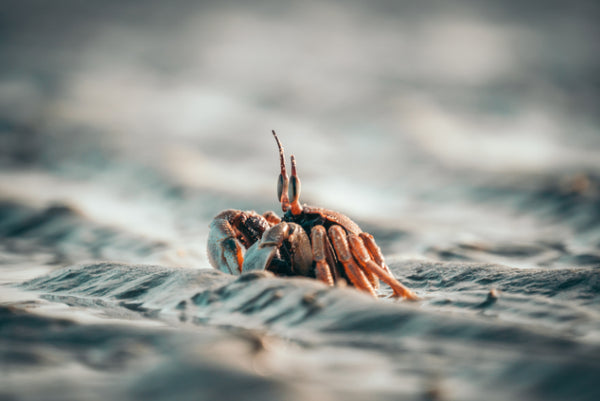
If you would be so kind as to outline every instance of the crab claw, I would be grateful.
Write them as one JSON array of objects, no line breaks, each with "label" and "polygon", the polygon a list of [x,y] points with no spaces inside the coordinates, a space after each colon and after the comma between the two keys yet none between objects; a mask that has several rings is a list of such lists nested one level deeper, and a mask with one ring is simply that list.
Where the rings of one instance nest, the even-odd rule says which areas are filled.
[{"label": "crab claw", "polygon": [[207,250],[209,261],[213,267],[226,273],[237,275],[241,273],[244,260],[242,243],[237,239],[235,231],[229,221],[232,215],[239,213],[233,210],[228,210],[219,214],[212,222],[210,226]]},{"label": "crab claw", "polygon": [[286,266],[286,270],[293,275],[309,276],[312,264],[312,254],[310,242],[306,233],[299,224],[282,222],[265,231],[260,241],[253,244],[246,252],[242,270],[244,272],[255,270],[268,270],[272,265],[274,258],[280,258],[279,253],[285,240],[287,244],[286,248],[290,255],[291,266]]}]

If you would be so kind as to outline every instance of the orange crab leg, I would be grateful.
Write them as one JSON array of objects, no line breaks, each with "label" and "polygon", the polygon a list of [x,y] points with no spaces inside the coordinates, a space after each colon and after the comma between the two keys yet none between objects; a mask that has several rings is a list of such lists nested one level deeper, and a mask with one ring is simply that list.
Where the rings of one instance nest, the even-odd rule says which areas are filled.
[{"label": "orange crab leg", "polygon": [[345,284],[346,282],[343,265],[337,262],[337,257],[331,241],[327,235],[324,238],[326,260],[333,273],[335,283],[341,283]]},{"label": "orange crab leg", "polygon": [[[378,277],[371,271],[367,268],[365,267],[363,262],[355,257],[355,258],[359,264],[363,269],[364,272],[369,280],[373,286],[375,290],[378,290],[380,285],[380,281]],[[372,259],[379,260],[372,256],[373,255],[369,249],[367,248]],[[378,246],[376,245],[373,240],[373,244],[376,248]],[[359,234],[362,236],[363,234],[364,233]]]},{"label": "orange crab leg", "polygon": [[388,274],[393,275],[391,271],[384,261],[383,255],[380,248],[376,243],[372,235],[368,233],[363,232],[358,235],[362,238],[364,244],[369,252],[374,262],[384,269]]},{"label": "orange crab leg", "polygon": [[281,222],[281,218],[278,216],[272,211],[268,211],[263,214],[263,216],[271,226],[278,224]]},{"label": "orange crab leg", "polygon": [[375,297],[377,296],[375,291],[363,271],[355,262],[346,239],[346,233],[341,226],[334,225],[329,228],[329,234],[339,260],[344,266],[347,276],[355,287],[364,291],[368,292]]},{"label": "orange crab leg", "polygon": [[412,300],[417,300],[418,298],[415,294],[397,280],[383,268],[375,263],[371,258],[361,238],[353,234],[349,234],[348,239],[352,253],[362,266],[376,275],[383,281],[391,287],[395,296],[405,298]]},{"label": "orange crab leg", "polygon": [[331,286],[334,286],[334,275],[329,265],[326,260],[326,253],[325,249],[326,233],[324,226],[319,225],[312,227],[311,234],[311,238],[313,258],[316,264],[315,271],[316,269],[316,278],[321,281],[322,281]]},{"label": "orange crab leg", "polygon": [[362,271],[365,275],[376,292],[378,290],[380,285],[379,280],[375,274],[363,266],[362,265],[361,261],[357,260],[356,260],[358,264],[362,267]]}]

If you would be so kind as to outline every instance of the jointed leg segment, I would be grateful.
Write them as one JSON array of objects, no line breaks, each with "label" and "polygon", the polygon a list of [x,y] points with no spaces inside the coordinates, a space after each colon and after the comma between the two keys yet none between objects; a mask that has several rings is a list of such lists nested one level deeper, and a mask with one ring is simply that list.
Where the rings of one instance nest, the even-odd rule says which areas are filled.
[{"label": "jointed leg segment", "polygon": [[321,281],[322,281],[331,286],[334,286],[334,274],[326,259],[326,250],[327,242],[326,231],[324,227],[320,225],[312,227],[311,234],[311,238],[313,258],[315,262],[316,278]]},{"label": "jointed leg segment", "polygon": [[417,299],[416,295],[397,280],[389,273],[389,269],[383,262],[381,267],[372,260],[370,255],[363,241],[363,239],[353,234],[349,234],[348,237],[352,253],[356,260],[368,271],[374,274],[392,288],[395,296],[406,298],[413,300]]},{"label": "jointed leg segment", "polygon": [[355,262],[347,242],[346,233],[340,226],[334,225],[329,228],[329,235],[339,260],[343,265],[346,271],[348,277],[354,286],[376,296],[376,292],[364,272]]},{"label": "jointed leg segment", "polygon": [[391,271],[387,265],[385,265],[383,255],[380,248],[376,243],[372,235],[368,233],[363,232],[359,234],[359,235],[368,251],[371,257],[375,263],[383,268],[388,274],[392,275]]}]

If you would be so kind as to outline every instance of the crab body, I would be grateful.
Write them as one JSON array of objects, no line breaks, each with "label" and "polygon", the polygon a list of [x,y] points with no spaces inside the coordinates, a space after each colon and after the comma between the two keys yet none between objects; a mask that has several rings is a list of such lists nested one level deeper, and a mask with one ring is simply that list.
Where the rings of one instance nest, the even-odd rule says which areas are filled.
[{"label": "crab body", "polygon": [[273,132],[279,148],[281,167],[278,186],[278,195],[284,214],[281,219],[273,212],[267,212],[261,215],[253,211],[226,210],[218,214],[211,223],[208,242],[208,257],[213,267],[230,274],[239,274],[254,270],[266,270],[280,276],[301,276],[315,278],[329,285],[347,283],[376,297],[380,279],[391,287],[395,296],[411,299],[417,299],[413,292],[396,280],[385,263],[381,252],[371,235],[362,231],[358,225],[346,216],[336,211],[299,204],[300,181],[297,177],[295,159],[292,155],[292,173],[291,180],[286,174],[283,149],[277,137]]}]

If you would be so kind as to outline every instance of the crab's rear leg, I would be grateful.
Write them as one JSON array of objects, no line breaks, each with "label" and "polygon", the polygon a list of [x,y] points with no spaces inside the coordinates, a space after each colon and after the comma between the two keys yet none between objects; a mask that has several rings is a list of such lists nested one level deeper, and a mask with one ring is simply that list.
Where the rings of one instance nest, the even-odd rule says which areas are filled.
[{"label": "crab's rear leg", "polygon": [[415,294],[396,279],[393,275],[389,273],[389,267],[387,270],[382,267],[373,261],[364,243],[362,238],[353,234],[349,234],[348,239],[351,251],[354,257],[364,269],[373,273],[392,288],[395,296],[413,300],[418,300],[418,298]]},{"label": "crab's rear leg", "polygon": [[384,269],[388,274],[393,275],[391,271],[384,261],[383,255],[380,248],[376,243],[372,235],[365,232],[359,234],[370,255],[374,262]]},{"label": "crab's rear leg", "polygon": [[368,278],[360,267],[355,262],[347,240],[347,235],[342,226],[334,225],[329,228],[329,236],[335,249],[338,259],[344,267],[347,275],[353,285],[357,288],[367,292],[376,297],[376,293]]}]

